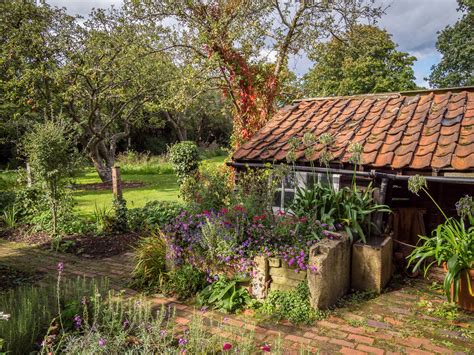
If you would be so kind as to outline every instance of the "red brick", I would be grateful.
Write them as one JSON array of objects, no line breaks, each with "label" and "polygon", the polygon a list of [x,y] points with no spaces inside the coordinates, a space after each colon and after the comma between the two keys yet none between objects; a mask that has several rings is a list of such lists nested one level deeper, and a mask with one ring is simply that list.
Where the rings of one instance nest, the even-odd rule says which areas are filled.
[{"label": "red brick", "polygon": [[355,347],[355,344],[344,340],[338,339],[332,339],[331,338],[330,343],[342,346],[344,347],[353,348]]},{"label": "red brick", "polygon": [[347,338],[355,341],[358,343],[363,343],[371,345],[374,343],[374,339],[369,337],[359,335],[355,334],[349,334]]},{"label": "red brick", "polygon": [[343,347],[339,352],[343,354],[352,355],[363,355],[368,354],[362,351],[358,351],[354,349],[350,348]]},{"label": "red brick", "polygon": [[306,332],[303,336],[307,338],[310,338],[319,342],[329,342],[330,338],[325,336],[320,336],[316,334],[310,332]]},{"label": "red brick", "polygon": [[389,317],[384,317],[384,321],[393,325],[403,325],[403,322],[400,321],[396,319]]},{"label": "red brick", "polygon": [[423,348],[424,348],[433,352],[439,353],[442,354],[448,354],[452,353],[452,351],[446,348],[435,345],[430,343],[425,343],[427,344],[423,344]]},{"label": "red brick", "polygon": [[345,326],[347,325],[339,327],[339,328],[347,332],[352,333],[363,335],[367,334],[365,329],[361,327],[359,327]]},{"label": "red brick", "polygon": [[382,355],[384,354],[384,350],[379,348],[374,347],[365,345],[363,344],[358,344],[356,348],[356,349],[364,351],[371,354]]},{"label": "red brick", "polygon": [[284,337],[286,338],[283,339],[290,341],[301,344],[301,343],[305,344],[309,344],[311,341],[311,340],[306,338],[290,334]]},{"label": "red brick", "polygon": [[178,317],[175,319],[176,323],[183,325],[185,325],[191,322],[190,321],[190,320],[185,318],[179,317]]}]

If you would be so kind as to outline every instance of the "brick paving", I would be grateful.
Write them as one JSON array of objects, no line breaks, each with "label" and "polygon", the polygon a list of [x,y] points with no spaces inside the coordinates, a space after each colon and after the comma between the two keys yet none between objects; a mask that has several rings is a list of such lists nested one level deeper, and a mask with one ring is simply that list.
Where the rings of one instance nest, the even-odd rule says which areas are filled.
[{"label": "brick paving", "polygon": [[[443,304],[444,298],[439,290],[430,286],[433,280],[407,280],[402,284],[392,284],[390,290],[373,299],[348,302],[343,306],[331,311],[327,319],[318,321],[313,326],[294,326],[285,321],[276,323],[256,317],[250,312],[231,316],[209,311],[203,313],[191,304],[179,303],[174,299],[156,295],[149,296],[149,300],[159,307],[165,304],[176,308],[176,321],[180,327],[185,327],[196,313],[201,314],[206,320],[225,321],[233,334],[228,335],[238,340],[243,328],[252,331],[259,343],[275,341],[278,337],[282,340],[285,354],[298,354],[302,350],[309,353],[333,354],[338,353],[355,355],[362,354],[474,354],[474,314],[459,313],[455,320],[448,320],[439,315],[428,314],[427,307],[435,308]],[[125,290],[127,294],[135,294],[126,288],[133,265],[133,254],[129,253],[99,260],[91,260],[43,250],[20,244],[0,240],[0,263],[29,271],[41,271],[46,273],[45,281],[56,276],[56,263],[65,262],[64,276],[108,277],[112,288]],[[213,328],[210,332],[223,332],[221,328]]]}]

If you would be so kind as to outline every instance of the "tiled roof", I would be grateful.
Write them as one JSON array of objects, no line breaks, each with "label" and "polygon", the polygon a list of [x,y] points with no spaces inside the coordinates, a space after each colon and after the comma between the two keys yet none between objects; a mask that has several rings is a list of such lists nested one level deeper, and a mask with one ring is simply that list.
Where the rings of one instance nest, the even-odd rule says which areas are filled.
[{"label": "tiled roof", "polygon": [[[425,91],[421,92],[312,99],[297,101],[291,106],[282,109],[249,141],[241,146],[233,155],[233,160],[243,162],[248,161],[281,162],[286,161],[287,153],[291,146],[289,141],[291,137],[301,138],[307,132],[311,132],[317,137],[324,133],[330,134],[335,140],[330,149],[333,163],[349,163],[351,143],[360,143],[363,147],[362,164],[376,168],[430,170],[474,170],[474,87],[466,87],[461,89]],[[313,154],[309,160],[317,161],[323,149],[322,143],[317,143]],[[306,162],[303,145],[296,150],[297,162]]]}]

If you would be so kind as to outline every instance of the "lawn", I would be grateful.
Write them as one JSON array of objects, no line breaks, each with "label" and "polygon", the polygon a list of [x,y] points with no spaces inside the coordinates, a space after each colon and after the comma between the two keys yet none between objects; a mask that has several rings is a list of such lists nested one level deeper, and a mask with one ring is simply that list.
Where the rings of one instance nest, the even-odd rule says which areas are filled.
[{"label": "lawn", "polygon": [[[132,169],[123,168],[122,173],[122,180],[126,182],[143,182],[147,186],[136,188],[127,188],[123,189],[123,195],[127,203],[128,208],[140,207],[144,206],[147,202],[155,200],[178,201],[178,186],[176,176],[168,169],[158,166],[153,167],[147,166],[142,169],[135,167]],[[74,196],[77,203],[76,209],[79,214],[83,216],[92,216],[96,205],[100,207],[112,205],[112,194],[110,190],[87,191],[82,190],[74,191]],[[76,184],[98,183],[100,179],[96,171],[92,168],[88,168],[77,177],[75,181]],[[204,164],[220,165],[224,163],[227,157],[225,156],[219,156],[204,160]],[[160,172],[169,172],[153,174],[153,171]]]}]

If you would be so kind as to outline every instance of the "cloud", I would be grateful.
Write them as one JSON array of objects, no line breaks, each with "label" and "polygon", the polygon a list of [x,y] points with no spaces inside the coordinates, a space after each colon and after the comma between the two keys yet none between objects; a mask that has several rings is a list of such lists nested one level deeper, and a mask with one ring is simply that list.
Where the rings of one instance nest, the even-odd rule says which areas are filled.
[{"label": "cloud", "polygon": [[[418,85],[427,85],[423,78],[429,75],[430,67],[438,61],[439,57],[435,45],[437,37],[437,32],[454,23],[460,18],[461,14],[457,12],[457,0],[376,0],[377,4],[383,7],[388,7],[385,14],[377,24],[393,35],[393,39],[399,46],[399,50],[407,52],[417,57],[418,61],[414,67]],[[120,6],[123,0],[47,0],[52,6],[67,7],[69,13],[86,16],[92,8],[106,8],[111,5]],[[293,56],[289,61],[290,68],[300,75],[307,73],[312,64],[304,53],[299,56]],[[273,59],[275,53],[267,52],[261,54],[268,57],[269,62]]]},{"label": "cloud", "polygon": [[380,27],[384,28],[393,35],[393,39],[399,46],[399,50],[406,51],[420,59],[433,55],[436,51],[435,45],[437,37],[437,32],[443,30],[447,25],[455,23],[461,14],[457,12],[457,4],[456,0],[379,0],[378,3],[384,7],[389,6],[379,23]]}]

